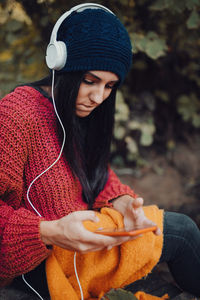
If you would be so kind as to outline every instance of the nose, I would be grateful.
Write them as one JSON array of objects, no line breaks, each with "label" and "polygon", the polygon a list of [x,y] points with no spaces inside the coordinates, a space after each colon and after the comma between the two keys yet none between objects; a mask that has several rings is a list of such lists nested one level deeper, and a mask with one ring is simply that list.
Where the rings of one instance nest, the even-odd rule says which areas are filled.
[{"label": "nose", "polygon": [[92,91],[90,95],[90,99],[91,101],[96,103],[97,104],[101,104],[104,100],[104,87],[98,86],[100,87],[97,87]]}]

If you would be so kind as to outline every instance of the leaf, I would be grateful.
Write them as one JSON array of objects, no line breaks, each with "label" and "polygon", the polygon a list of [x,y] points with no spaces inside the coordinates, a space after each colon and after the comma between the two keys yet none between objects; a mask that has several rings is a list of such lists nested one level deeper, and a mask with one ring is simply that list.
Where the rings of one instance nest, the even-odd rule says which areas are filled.
[{"label": "leaf", "polygon": [[146,48],[146,43],[147,45],[148,40],[145,36],[141,36],[136,42],[136,45],[139,50],[145,52]]},{"label": "leaf", "polygon": [[183,12],[186,8],[185,2],[184,1],[176,0],[174,1],[172,2],[174,2],[172,6],[171,4],[171,10],[176,13],[183,13]]},{"label": "leaf", "polygon": [[11,19],[6,25],[6,30],[9,32],[15,32],[21,29],[22,29],[23,25],[23,23],[14,19]]},{"label": "leaf", "polygon": [[148,133],[149,132],[142,132],[140,140],[140,144],[143,146],[150,146],[152,144],[153,140],[153,136]]},{"label": "leaf", "polygon": [[155,131],[155,128],[154,124],[142,124],[141,127],[141,131],[140,144],[143,146],[150,146],[152,144],[153,140],[153,135]]},{"label": "leaf", "polygon": [[13,58],[13,54],[12,54],[11,50],[7,49],[9,50],[6,50],[1,53],[0,54],[0,62],[6,62],[12,59]]},{"label": "leaf", "polygon": [[145,52],[150,58],[155,59],[159,58],[161,56],[165,55],[168,48],[164,39],[157,36],[156,32],[149,31],[145,36],[142,34],[138,33],[132,34],[132,40],[135,40],[135,48],[140,51]]},{"label": "leaf", "polygon": [[153,40],[148,41],[148,42],[146,46],[146,54],[153,59],[156,59],[160,57],[165,55],[165,52],[167,49],[166,45],[164,40],[158,38]]},{"label": "leaf", "polygon": [[142,71],[147,69],[147,63],[145,61],[141,60],[138,60],[134,62],[134,68],[138,70],[142,70]]},{"label": "leaf", "polygon": [[169,3],[168,1],[160,0],[156,0],[158,1],[154,1],[156,2],[150,6],[150,9],[153,10],[159,10],[157,11],[163,10],[169,7]]},{"label": "leaf", "polygon": [[[122,156],[119,155],[115,156],[112,160],[112,164],[116,166],[120,167],[124,166],[124,161]],[[104,299],[103,297],[102,299]]]},{"label": "leaf", "polygon": [[178,103],[178,105],[177,109],[179,113],[182,117],[184,121],[191,121],[192,125],[197,128],[200,127],[199,122],[200,124],[200,112],[199,114],[200,108],[200,104],[199,100],[196,95],[196,94],[193,93],[188,96],[189,95],[182,95],[177,99]]},{"label": "leaf", "polygon": [[167,9],[171,10],[173,12],[178,13],[182,13],[186,8],[191,10],[195,8],[196,6],[200,4],[200,1],[198,0],[187,0],[183,1],[177,0],[158,0],[150,6],[150,8],[151,10],[160,11]]},{"label": "leaf", "polygon": [[186,7],[191,10],[195,8],[196,6],[200,4],[200,1],[198,0],[186,0]]},{"label": "leaf", "polygon": [[176,144],[174,140],[170,139],[167,143],[167,148],[170,150],[174,150],[176,146]]},{"label": "leaf", "polygon": [[198,12],[195,10],[193,10],[190,15],[186,23],[189,30],[190,29],[197,29],[199,27],[200,23],[200,18]]},{"label": "leaf", "polygon": [[117,125],[116,124],[114,131],[114,137],[118,140],[119,140],[123,139],[126,133],[126,131],[124,127]]},{"label": "leaf", "polygon": [[169,97],[168,93],[162,90],[156,90],[155,93],[155,95],[159,98],[164,102],[168,102],[169,101]]},{"label": "leaf", "polygon": [[115,120],[118,121],[127,121],[129,117],[129,113],[130,113],[128,105],[126,104],[122,93],[121,91],[118,91],[116,97],[116,105]]},{"label": "leaf", "polygon": [[135,130],[140,129],[140,125],[141,126],[139,122],[135,120],[131,120],[133,121],[128,122],[128,128],[132,130]]},{"label": "leaf", "polygon": [[137,161],[138,164],[138,158],[139,160],[138,154],[140,153],[136,152],[138,153],[132,153],[128,152],[126,157],[129,162]]},{"label": "leaf", "polygon": [[133,138],[129,136],[128,135],[125,139],[127,149],[128,149],[130,153],[134,154],[138,153],[138,148],[137,144]]},{"label": "leaf", "polygon": [[200,115],[198,114],[194,114],[193,117],[192,123],[195,128],[200,128]]},{"label": "leaf", "polygon": [[46,16],[42,18],[41,17],[40,23],[43,27],[47,26],[49,22],[49,18],[50,17]]},{"label": "leaf", "polygon": [[[153,140],[153,135],[155,131],[155,125],[153,124],[151,119],[149,119],[147,123],[141,123],[136,121],[132,121],[128,122],[128,128],[132,130],[139,130],[141,131],[140,144],[143,146],[148,146],[152,144]],[[132,142],[131,140],[127,139],[128,137],[124,140],[127,142]],[[132,145],[133,149],[135,148]]]},{"label": "leaf", "polygon": [[10,45],[15,42],[16,39],[18,39],[18,35],[17,35],[13,32],[7,32],[5,38],[6,42],[10,44]]},{"label": "leaf", "polygon": [[108,293],[107,292],[105,296],[100,299],[103,300],[123,300],[121,299],[126,300],[137,300],[137,298],[129,291],[127,291],[123,289],[118,288],[120,289],[111,289]]},{"label": "leaf", "polygon": [[26,13],[23,8],[21,4],[16,1],[15,1],[14,5],[12,7],[12,15],[11,13],[12,19],[14,19],[23,23],[24,22],[29,25],[33,24],[32,23],[31,19]]}]

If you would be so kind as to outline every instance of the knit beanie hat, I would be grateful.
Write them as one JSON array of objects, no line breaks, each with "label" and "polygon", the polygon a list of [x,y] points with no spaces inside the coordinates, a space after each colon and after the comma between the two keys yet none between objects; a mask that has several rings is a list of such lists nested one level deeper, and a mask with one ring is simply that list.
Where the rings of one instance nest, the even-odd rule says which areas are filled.
[{"label": "knit beanie hat", "polygon": [[59,29],[57,35],[57,40],[61,40],[66,44],[67,50],[67,60],[63,69],[57,73],[64,72],[83,70],[87,71],[92,70],[100,70],[113,72],[119,76],[120,83],[123,81],[126,74],[130,68],[132,59],[132,51],[130,39],[125,28],[118,18],[113,14],[101,9],[86,9],[81,12],[74,12],[64,20]]}]

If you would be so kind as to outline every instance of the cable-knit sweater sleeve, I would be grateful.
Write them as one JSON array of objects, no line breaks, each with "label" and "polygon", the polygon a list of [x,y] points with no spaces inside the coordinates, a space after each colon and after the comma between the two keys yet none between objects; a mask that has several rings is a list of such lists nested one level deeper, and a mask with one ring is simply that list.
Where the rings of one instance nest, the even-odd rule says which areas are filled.
[{"label": "cable-knit sweater sleeve", "polygon": [[129,186],[122,184],[117,176],[112,169],[109,168],[109,174],[107,182],[103,190],[102,190],[98,196],[95,201],[94,208],[100,208],[104,206],[112,206],[112,204],[111,200],[115,199],[120,196],[125,195],[129,195],[133,197],[135,197],[137,196],[134,192]]},{"label": "cable-knit sweater sleeve", "polygon": [[[24,167],[27,160],[28,152],[26,137],[22,129],[22,120],[19,115],[14,116],[15,112],[13,108],[11,116],[10,113],[10,109],[5,100],[0,106],[0,286],[10,279],[29,271],[38,265],[41,261],[47,257],[49,252],[40,238],[39,229],[39,225],[41,218],[23,207],[22,198],[24,187],[23,179]],[[21,113],[23,116],[23,111]]]}]

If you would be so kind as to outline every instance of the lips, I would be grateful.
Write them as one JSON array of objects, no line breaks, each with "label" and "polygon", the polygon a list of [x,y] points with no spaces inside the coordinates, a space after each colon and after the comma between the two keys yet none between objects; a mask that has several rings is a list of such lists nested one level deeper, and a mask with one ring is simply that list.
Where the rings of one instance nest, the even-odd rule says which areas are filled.
[{"label": "lips", "polygon": [[89,112],[94,109],[93,108],[92,106],[87,106],[80,104],[82,105],[77,105],[76,109],[77,107],[77,111],[78,110],[86,112]]}]

